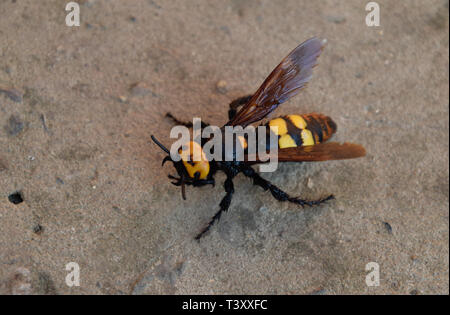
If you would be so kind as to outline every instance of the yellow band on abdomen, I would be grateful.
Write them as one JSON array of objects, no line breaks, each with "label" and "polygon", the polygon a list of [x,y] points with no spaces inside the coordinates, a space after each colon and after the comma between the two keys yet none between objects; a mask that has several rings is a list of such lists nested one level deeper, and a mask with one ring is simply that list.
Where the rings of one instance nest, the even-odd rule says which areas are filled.
[{"label": "yellow band on abdomen", "polygon": [[281,136],[285,134],[287,134],[287,128],[286,121],[282,118],[275,118],[269,122],[269,126],[272,131],[277,135]]},{"label": "yellow band on abdomen", "polygon": [[279,139],[278,144],[279,142],[279,147],[280,149],[292,147],[297,147],[297,145],[292,137],[288,134],[283,134]]}]

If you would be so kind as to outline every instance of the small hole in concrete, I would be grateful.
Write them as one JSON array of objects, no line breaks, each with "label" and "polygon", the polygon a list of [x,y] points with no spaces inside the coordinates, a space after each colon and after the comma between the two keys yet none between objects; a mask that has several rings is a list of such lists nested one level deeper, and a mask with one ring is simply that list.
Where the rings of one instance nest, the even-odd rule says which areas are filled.
[{"label": "small hole in concrete", "polygon": [[43,227],[39,224],[35,225],[33,228],[33,232],[37,234],[41,234],[43,230]]},{"label": "small hole in concrete", "polygon": [[19,204],[23,202],[23,198],[20,192],[16,192],[14,193],[9,195],[8,198],[9,201],[14,204]]}]

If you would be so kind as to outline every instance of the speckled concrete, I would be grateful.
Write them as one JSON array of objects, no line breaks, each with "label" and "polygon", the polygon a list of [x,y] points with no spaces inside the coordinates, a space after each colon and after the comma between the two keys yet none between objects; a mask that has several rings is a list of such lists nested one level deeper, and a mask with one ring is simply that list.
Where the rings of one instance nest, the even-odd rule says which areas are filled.
[{"label": "speckled concrete", "polygon": [[[449,294],[449,62],[448,1],[380,1],[382,26],[372,28],[365,26],[365,1],[233,0],[229,1],[81,0],[81,27],[65,27],[64,1],[4,0],[0,2],[0,293],[35,294],[242,294]],[[321,112],[330,116],[339,124],[335,140],[362,143],[369,153],[363,159],[322,163],[284,164],[276,173],[263,175],[290,193],[313,199],[333,193],[337,199],[317,208],[302,208],[278,202],[241,175],[235,179],[236,192],[230,210],[199,244],[193,238],[218,209],[224,176],[218,174],[216,187],[187,188],[188,200],[182,201],[180,192],[165,176],[173,171],[169,164],[161,169],[162,152],[148,139],[153,133],[168,146],[171,122],[163,117],[168,110],[185,120],[197,115],[218,126],[226,121],[227,104],[234,98],[253,92],[272,69],[294,46],[314,35],[329,40],[307,90],[279,108],[279,114]],[[370,262],[380,264],[380,287],[367,287],[365,265]],[[67,287],[65,265],[76,261],[80,268],[80,287]],[[12,204],[7,197],[18,190],[25,201]]]}]

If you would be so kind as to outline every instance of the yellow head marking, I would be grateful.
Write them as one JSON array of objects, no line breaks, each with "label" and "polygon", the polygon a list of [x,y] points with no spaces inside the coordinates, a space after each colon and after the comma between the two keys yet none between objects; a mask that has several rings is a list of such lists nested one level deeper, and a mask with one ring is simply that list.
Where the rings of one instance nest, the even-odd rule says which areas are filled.
[{"label": "yellow head marking", "polygon": [[[269,126],[272,131],[276,134],[280,136],[287,134],[287,126],[285,120],[282,118],[275,118],[269,122]],[[277,131],[275,127],[279,127]]]},{"label": "yellow head marking", "polygon": [[283,134],[279,139],[279,147],[280,149],[292,147],[297,147],[297,145],[292,137],[288,134]]},{"label": "yellow head marking", "polygon": [[[205,154],[200,145],[196,142],[190,141],[188,145],[186,145],[179,149],[179,153],[184,166],[188,174],[191,178],[195,178],[195,174],[198,172],[200,175],[198,179],[206,179],[208,175],[210,170],[210,166]],[[194,161],[194,151],[200,152],[200,161]],[[198,155],[198,153],[195,154]]]},{"label": "yellow head marking", "polygon": [[303,117],[299,115],[289,115],[287,116],[297,128],[302,129],[306,129],[307,124]]},{"label": "yellow head marking", "polygon": [[304,129],[303,129],[301,133],[301,135],[303,143],[302,145],[304,146],[313,145],[315,144],[314,138],[310,130]]}]

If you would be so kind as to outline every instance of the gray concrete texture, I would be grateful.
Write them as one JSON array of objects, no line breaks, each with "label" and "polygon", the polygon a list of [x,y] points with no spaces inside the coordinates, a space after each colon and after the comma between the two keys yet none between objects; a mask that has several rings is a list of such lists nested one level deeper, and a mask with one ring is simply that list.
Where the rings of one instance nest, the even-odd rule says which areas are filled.
[{"label": "gray concrete texture", "polygon": [[[448,1],[379,1],[381,27],[366,27],[366,1],[233,0],[229,1],[81,0],[81,27],[65,26],[65,1],[1,0],[0,13],[0,294],[443,294],[449,294],[449,30]],[[218,204],[223,195],[223,174],[216,175],[216,187],[187,188],[187,201],[182,201],[180,190],[170,184],[167,175],[174,172],[171,165],[160,167],[164,153],[149,140],[152,133],[169,146],[172,123],[163,116],[168,110],[186,121],[195,116],[221,126],[226,120],[228,103],[235,98],[255,91],[272,69],[295,46],[314,35],[329,40],[307,89],[277,110],[277,114],[320,112],[332,117],[339,126],[334,141],[362,143],[368,151],[367,157],[355,160],[281,165],[277,172],[262,175],[291,194],[313,199],[333,193],[337,199],[319,207],[306,209],[277,201],[242,175],[235,179],[236,192],[230,209],[200,243],[192,240],[218,209]],[[67,287],[65,265],[71,261],[80,265],[80,287]],[[380,265],[380,287],[367,287],[365,265],[371,261]],[[18,190],[25,201],[12,204],[7,197]]]}]

